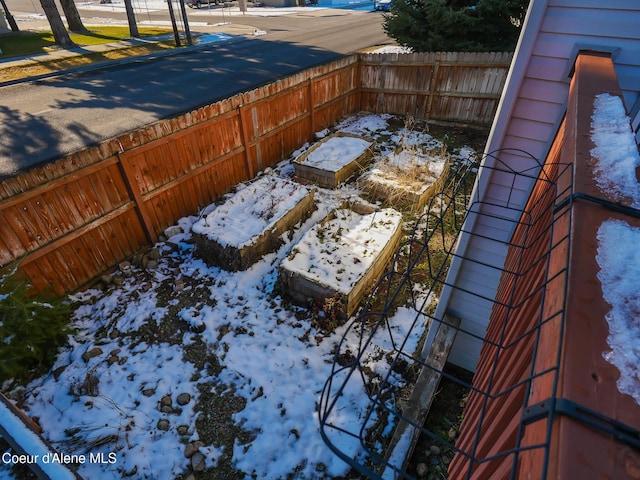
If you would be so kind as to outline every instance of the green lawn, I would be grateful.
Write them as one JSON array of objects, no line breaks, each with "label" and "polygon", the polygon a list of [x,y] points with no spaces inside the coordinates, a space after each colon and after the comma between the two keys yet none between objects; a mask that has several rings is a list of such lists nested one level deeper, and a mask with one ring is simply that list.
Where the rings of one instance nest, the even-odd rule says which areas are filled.
[{"label": "green lawn", "polygon": [[[0,58],[35,54],[46,52],[45,47],[51,47],[55,45],[54,38],[51,32],[19,32],[0,35],[0,49],[2,52]],[[80,46],[108,43],[130,38],[128,26],[99,26],[97,27],[89,27],[90,32],[82,34],[69,33],[73,42]],[[150,36],[166,34],[172,32],[165,28],[143,27],[139,27],[139,32],[141,36]]]}]

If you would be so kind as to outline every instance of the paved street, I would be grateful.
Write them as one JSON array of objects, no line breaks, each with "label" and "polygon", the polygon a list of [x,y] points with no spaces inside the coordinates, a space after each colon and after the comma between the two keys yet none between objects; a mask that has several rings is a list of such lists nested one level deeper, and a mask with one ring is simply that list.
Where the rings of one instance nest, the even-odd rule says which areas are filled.
[{"label": "paved street", "polygon": [[[226,41],[209,43],[194,48],[181,50],[180,54],[124,63],[116,67],[66,75],[0,88],[0,176],[5,176],[161,119],[169,117],[265,83],[308,67],[326,62],[353,51],[373,45],[394,43],[382,31],[380,14],[369,10],[323,9],[271,9],[275,16],[266,16],[270,9],[258,9],[260,15],[243,15],[236,9],[226,9],[224,26],[215,22],[222,15],[221,8],[214,9],[188,10],[189,21],[195,33],[224,33]],[[92,22],[123,22],[122,12],[103,10],[88,12],[80,9],[87,26]],[[21,29],[31,28],[43,18],[32,20],[11,5],[19,3],[24,11],[30,2],[6,0]],[[158,22],[164,11],[137,13],[150,22]],[[146,5],[158,5],[158,0],[149,0]]]}]

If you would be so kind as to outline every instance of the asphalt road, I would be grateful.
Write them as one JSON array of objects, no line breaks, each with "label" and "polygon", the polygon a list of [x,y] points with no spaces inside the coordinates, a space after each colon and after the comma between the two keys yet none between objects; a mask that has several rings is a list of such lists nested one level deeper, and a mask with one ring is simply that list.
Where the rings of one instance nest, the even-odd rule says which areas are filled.
[{"label": "asphalt road", "polygon": [[241,22],[255,24],[256,28],[265,30],[268,34],[233,43],[214,43],[174,55],[143,61],[127,62],[111,68],[58,76],[48,79],[0,88],[0,176],[6,176],[151,123],[159,119],[167,118],[266,83],[308,67],[326,62],[367,46],[392,43],[381,28],[382,17],[373,11],[331,10],[319,15],[301,14],[267,18],[243,17]]}]

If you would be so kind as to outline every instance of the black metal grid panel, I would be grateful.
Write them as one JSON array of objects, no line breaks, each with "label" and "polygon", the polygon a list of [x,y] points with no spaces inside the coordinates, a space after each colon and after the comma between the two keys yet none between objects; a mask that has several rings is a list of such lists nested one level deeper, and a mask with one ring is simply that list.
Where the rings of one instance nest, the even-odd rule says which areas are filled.
[{"label": "black metal grid panel", "polygon": [[[319,406],[320,432],[328,446],[361,476],[376,479],[400,478],[413,479],[416,475],[408,471],[406,451],[411,447],[405,440],[420,435],[428,437],[461,459],[469,478],[474,467],[498,460],[511,462],[513,479],[520,452],[541,448],[547,458],[554,407],[542,412],[527,404],[528,390],[535,379],[543,376],[552,380],[555,398],[560,350],[558,345],[551,365],[538,372],[534,367],[541,327],[550,321],[564,322],[564,311],[548,312],[544,304],[546,286],[562,272],[549,272],[548,264],[551,253],[559,244],[552,242],[554,223],[559,218],[570,219],[571,209],[565,199],[570,196],[570,181],[558,192],[557,176],[572,179],[571,166],[557,164],[550,170],[531,158],[533,166],[523,171],[515,171],[499,160],[499,152],[478,162],[472,162],[460,169],[452,169],[441,191],[433,197],[413,232],[397,251],[390,268],[377,284],[363,310],[351,324],[336,352],[332,370],[323,390]],[[475,400],[475,427],[467,429],[467,439],[454,441],[426,428],[404,414],[409,392],[419,372],[434,369],[423,352],[405,351],[409,336],[415,336],[422,316],[427,316],[432,329],[442,325],[455,329],[457,336],[469,336],[482,342],[483,355],[490,360],[476,372],[473,384],[437,368],[438,374],[470,391]],[[446,318],[436,318],[430,295],[411,296],[410,301],[415,316],[411,329],[404,338],[396,338],[388,322],[403,292],[414,292],[413,285],[425,282],[424,271],[428,272],[429,294],[437,295],[446,284],[448,264],[457,256],[456,247],[462,234],[475,235],[468,225],[479,220],[499,224],[508,239],[485,236],[483,240],[511,252],[512,263],[499,266],[486,264],[482,260],[465,258],[483,268],[500,268],[503,280],[496,299],[469,290],[467,294],[492,302],[495,327],[483,337]],[[494,418],[496,405],[503,400],[515,401],[518,425],[514,435],[499,451],[488,449],[483,441],[487,418]],[[387,334],[394,349],[385,374],[372,375],[363,363],[365,353],[374,335]],[[341,425],[339,411],[350,408],[343,392],[358,387],[368,399],[368,407],[361,413],[358,425]],[[471,189],[476,173],[499,177],[506,190],[502,199],[487,199],[478,185]],[[523,207],[514,206],[510,193],[524,184],[536,186],[540,200]],[[531,445],[521,441],[527,424],[546,420],[544,441]],[[525,375],[511,379],[502,374],[507,363],[524,359]],[[407,424],[409,433],[397,448],[389,444],[395,427],[403,423]],[[524,313],[534,321],[521,332],[511,333],[513,318]],[[543,272],[543,280],[536,284],[522,286],[535,268]],[[359,342],[356,351],[344,341],[347,335],[355,330],[358,334]],[[358,442],[361,451],[355,457],[342,446]],[[396,373],[405,372],[405,383],[399,386]],[[404,262],[400,261],[400,251],[409,259]],[[560,269],[565,272],[569,266],[566,262]],[[454,290],[460,286],[447,285]]]}]

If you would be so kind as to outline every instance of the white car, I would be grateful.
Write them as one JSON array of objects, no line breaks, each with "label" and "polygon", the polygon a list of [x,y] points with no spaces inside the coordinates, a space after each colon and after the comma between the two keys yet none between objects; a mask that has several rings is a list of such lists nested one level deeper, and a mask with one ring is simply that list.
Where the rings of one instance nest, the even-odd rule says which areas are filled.
[{"label": "white car", "polygon": [[200,8],[200,6],[204,4],[209,5],[213,4],[215,5],[221,3],[221,0],[186,0],[186,5],[192,8]]},{"label": "white car", "polygon": [[391,4],[391,0],[377,0],[375,1],[374,2],[374,9],[377,11],[383,11],[387,12],[390,11]]}]

